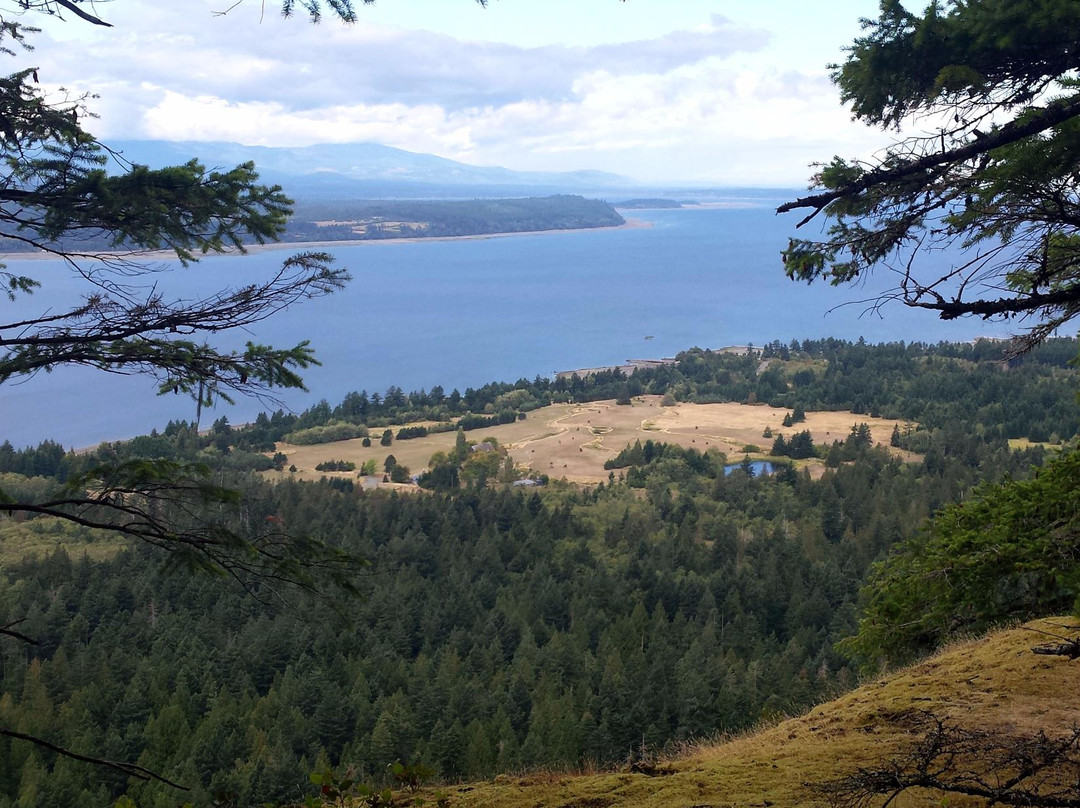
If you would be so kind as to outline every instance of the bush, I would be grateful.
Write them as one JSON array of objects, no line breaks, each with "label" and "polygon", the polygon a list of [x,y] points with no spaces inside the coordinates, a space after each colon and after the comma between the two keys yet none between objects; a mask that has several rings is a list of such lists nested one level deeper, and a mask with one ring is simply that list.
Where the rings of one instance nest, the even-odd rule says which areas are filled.
[{"label": "bush", "polygon": [[326,425],[307,428],[283,435],[283,441],[296,445],[310,445],[352,439],[367,435],[366,427],[339,421],[330,421]]},{"label": "bush", "polygon": [[862,593],[866,603],[857,635],[841,643],[843,650],[872,670],[882,662],[904,662],[932,650],[958,634],[982,631],[1007,621],[1080,610],[1080,496],[1080,451],[1067,451],[1026,481],[1006,480],[999,484],[985,483],[961,503],[947,506],[936,514],[931,524],[873,569],[872,577]]},{"label": "bush", "polygon": [[316,465],[315,471],[354,471],[356,467],[355,463],[351,461],[339,460],[327,460]]}]

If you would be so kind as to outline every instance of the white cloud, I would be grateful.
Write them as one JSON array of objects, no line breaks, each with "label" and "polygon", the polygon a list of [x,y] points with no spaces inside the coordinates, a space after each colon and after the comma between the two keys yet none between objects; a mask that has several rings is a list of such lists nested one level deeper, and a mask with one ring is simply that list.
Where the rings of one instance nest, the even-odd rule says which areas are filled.
[{"label": "white cloud", "polygon": [[743,28],[717,16],[703,30],[670,32],[648,40],[593,46],[548,45],[526,48],[499,42],[469,42],[434,32],[383,29],[361,24],[347,28],[324,26],[316,28],[276,20],[238,41],[234,26],[221,22],[186,31],[192,23],[177,18],[160,33],[147,35],[139,31],[99,36],[86,49],[64,48],[52,56],[52,66],[60,72],[80,76],[88,83],[107,81],[122,76],[139,78],[191,96],[215,95],[241,101],[277,101],[293,109],[339,103],[346,99],[368,103],[437,103],[450,109],[533,98],[567,98],[578,76],[598,68],[614,74],[665,72],[703,59],[760,49],[768,39],[766,32]]},{"label": "white cloud", "polygon": [[660,30],[654,37],[614,43],[519,45],[505,42],[471,41],[435,32],[361,25],[346,27],[269,19],[262,25],[199,18],[175,4],[156,6],[143,17],[117,3],[118,29],[66,43],[38,43],[42,75],[103,96],[94,104],[101,117],[97,130],[107,137],[238,141],[254,145],[304,145],[322,142],[373,141],[462,160],[531,170],[606,169],[648,180],[704,178],[713,181],[801,182],[810,161],[828,157],[833,151],[865,153],[871,138],[849,123],[820,64],[793,67],[781,57],[786,45],[761,27],[741,25],[714,14],[690,29]]}]

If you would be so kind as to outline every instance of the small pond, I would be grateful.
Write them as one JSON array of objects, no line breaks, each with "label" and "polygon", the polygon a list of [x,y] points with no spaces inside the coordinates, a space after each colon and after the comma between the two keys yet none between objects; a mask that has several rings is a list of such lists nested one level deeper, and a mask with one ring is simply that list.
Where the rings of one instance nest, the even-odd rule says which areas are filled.
[{"label": "small pond", "polygon": [[[754,476],[767,475],[771,474],[778,470],[781,466],[768,461],[754,461],[750,463]],[[742,463],[729,464],[724,467],[725,476],[733,471],[742,467]]]}]

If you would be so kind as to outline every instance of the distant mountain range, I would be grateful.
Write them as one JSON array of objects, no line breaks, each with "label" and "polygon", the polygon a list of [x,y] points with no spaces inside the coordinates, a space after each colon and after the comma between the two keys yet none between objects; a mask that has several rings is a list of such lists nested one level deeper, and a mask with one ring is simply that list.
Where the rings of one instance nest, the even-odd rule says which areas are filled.
[{"label": "distant mountain range", "polygon": [[107,144],[128,160],[154,167],[183,163],[195,156],[211,168],[225,168],[250,160],[255,162],[265,183],[280,184],[295,198],[323,199],[343,196],[370,198],[461,197],[465,198],[572,193],[587,195],[634,188],[638,184],[630,178],[602,171],[548,172],[522,172],[499,167],[474,166],[429,154],[415,153],[374,143],[330,144],[301,147],[263,147],[224,142],[120,141]]}]

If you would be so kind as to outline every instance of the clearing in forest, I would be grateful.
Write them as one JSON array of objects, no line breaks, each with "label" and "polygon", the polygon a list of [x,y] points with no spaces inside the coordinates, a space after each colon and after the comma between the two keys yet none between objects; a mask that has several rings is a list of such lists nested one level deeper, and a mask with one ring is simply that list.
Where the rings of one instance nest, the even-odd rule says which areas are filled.
[{"label": "clearing in forest", "polygon": [[[525,420],[466,433],[470,441],[478,442],[491,436],[508,449],[517,466],[556,479],[563,478],[580,483],[597,483],[609,477],[603,464],[636,440],[666,442],[705,451],[716,448],[737,463],[747,446],[753,446],[751,457],[766,457],[776,436],[810,430],[815,443],[829,443],[846,438],[853,425],[865,422],[870,426],[873,443],[888,445],[894,426],[904,430],[906,422],[854,414],[847,411],[806,412],[806,420],[791,427],[781,426],[788,409],[734,403],[661,405],[661,396],[636,397],[631,405],[617,405],[613,399],[574,405],[558,404],[531,411]],[[364,448],[360,439],[302,446],[281,443],[278,448],[297,469],[296,476],[309,479],[324,476],[355,477],[356,472],[329,474],[315,471],[315,465],[330,459],[353,461],[358,471],[366,460],[375,459],[380,476],[388,454],[417,473],[425,469],[432,454],[452,449],[457,435],[452,431],[393,443],[388,447],[379,445],[380,430],[372,430],[372,446]],[[821,473],[822,465],[810,463],[811,474]],[[768,427],[772,437],[762,436]]]}]

